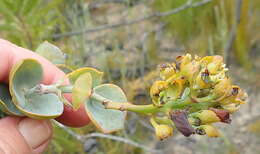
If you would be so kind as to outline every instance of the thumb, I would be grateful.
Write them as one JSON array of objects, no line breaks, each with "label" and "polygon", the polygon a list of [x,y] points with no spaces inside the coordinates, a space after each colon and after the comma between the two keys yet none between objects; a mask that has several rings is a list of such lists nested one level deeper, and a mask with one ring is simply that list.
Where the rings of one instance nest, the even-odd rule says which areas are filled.
[{"label": "thumb", "polygon": [[48,142],[49,142],[52,135],[52,128],[50,122],[45,120],[36,120],[27,118],[7,117],[6,118],[0,119],[0,153],[13,154],[35,154],[42,153],[47,146]]}]

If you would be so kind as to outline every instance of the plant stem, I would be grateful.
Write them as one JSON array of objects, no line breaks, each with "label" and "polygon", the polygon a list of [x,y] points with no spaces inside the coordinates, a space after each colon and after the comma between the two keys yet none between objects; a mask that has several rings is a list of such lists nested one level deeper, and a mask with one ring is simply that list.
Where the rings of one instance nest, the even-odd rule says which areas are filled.
[{"label": "plant stem", "polygon": [[151,117],[150,120],[151,125],[155,128],[156,127],[159,125],[156,121],[155,118],[156,117]]},{"label": "plant stem", "polygon": [[112,109],[124,111],[129,111],[146,114],[151,114],[159,112],[164,112],[170,109],[181,109],[192,103],[189,99],[181,100],[180,99],[178,100],[170,101],[163,106],[162,107],[158,107],[152,104],[146,105],[137,105],[127,102],[113,102],[95,93],[92,93],[91,98],[95,99],[99,101],[104,105],[106,109]]},{"label": "plant stem", "polygon": [[154,113],[159,111],[159,108],[153,105],[154,104],[144,105],[135,105],[131,103],[127,102],[112,102],[109,100],[95,93],[92,93],[91,98],[95,99],[99,101],[104,105],[106,109],[112,109],[124,111],[126,110],[129,111],[141,113]]},{"label": "plant stem", "polygon": [[59,97],[60,101],[61,101],[66,105],[72,107],[71,103],[65,98],[64,98],[62,94],[65,93],[70,93],[72,88],[72,86],[68,85],[70,86],[61,86],[57,85],[53,84],[55,85],[49,85],[39,84],[34,87],[30,89],[26,92],[26,95],[37,94],[41,95],[44,94],[55,94]]},{"label": "plant stem", "polygon": [[60,86],[57,87],[63,92],[61,93],[72,93],[73,86],[71,85],[62,85]]},{"label": "plant stem", "polygon": [[39,84],[34,87],[30,89],[26,92],[26,95],[30,95],[35,93],[42,94],[47,94],[52,93],[57,94],[59,90],[55,85],[49,85]]}]

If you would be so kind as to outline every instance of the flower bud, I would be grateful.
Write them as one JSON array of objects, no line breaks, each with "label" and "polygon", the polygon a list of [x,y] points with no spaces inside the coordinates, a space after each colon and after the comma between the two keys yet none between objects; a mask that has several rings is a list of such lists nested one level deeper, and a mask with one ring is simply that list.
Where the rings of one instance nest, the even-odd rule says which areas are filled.
[{"label": "flower bud", "polygon": [[215,86],[213,90],[214,95],[216,96],[218,100],[226,97],[226,96],[230,91],[232,88],[231,82],[229,78],[228,80],[227,76],[226,78],[222,80],[217,84]]},{"label": "flower bud", "polygon": [[238,88],[238,92],[235,100],[235,103],[240,104],[245,104],[248,98],[248,97],[247,93],[242,90],[243,89]]},{"label": "flower bud", "polygon": [[162,140],[168,138],[168,137],[173,135],[173,128],[167,125],[161,124],[160,125],[156,125],[155,128],[155,132],[158,139]]},{"label": "flower bud", "polygon": [[205,134],[210,137],[219,137],[220,135],[219,131],[213,126],[211,125],[202,125],[198,127],[195,132],[197,133],[195,134],[204,135],[205,135]]},{"label": "flower bud", "polygon": [[237,111],[240,107],[240,104],[230,103],[232,104],[222,105],[221,106],[221,107],[231,113],[233,113]]},{"label": "flower bud", "polygon": [[200,124],[206,124],[210,123],[219,122],[221,121],[219,117],[216,114],[216,113],[210,110],[202,110],[191,114],[190,116],[194,118],[198,118],[200,120]]}]

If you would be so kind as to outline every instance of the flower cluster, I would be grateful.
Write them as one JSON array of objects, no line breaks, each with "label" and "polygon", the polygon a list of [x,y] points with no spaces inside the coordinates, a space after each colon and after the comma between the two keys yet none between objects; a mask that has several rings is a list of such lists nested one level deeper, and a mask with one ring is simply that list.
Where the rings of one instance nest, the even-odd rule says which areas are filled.
[{"label": "flower cluster", "polygon": [[231,80],[227,75],[228,70],[223,62],[223,58],[220,56],[211,56],[201,57],[195,56],[194,58],[189,54],[177,57],[174,63],[169,63],[160,65],[159,68],[161,80],[155,81],[150,90],[150,94],[154,106],[158,108],[162,112],[166,115],[158,114],[153,115],[152,119],[152,123],[155,129],[158,138],[163,139],[173,134],[171,131],[175,126],[184,136],[189,136],[193,134],[206,135],[210,137],[218,137],[220,134],[218,130],[211,124],[218,122],[231,123],[230,114],[238,110],[241,104],[246,103],[247,94],[238,86],[232,84]]}]

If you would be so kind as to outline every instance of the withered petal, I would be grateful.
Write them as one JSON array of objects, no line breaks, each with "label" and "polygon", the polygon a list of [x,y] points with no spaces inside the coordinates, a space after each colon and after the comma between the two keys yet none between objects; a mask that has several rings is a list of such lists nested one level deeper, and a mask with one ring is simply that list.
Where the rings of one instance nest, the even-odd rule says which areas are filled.
[{"label": "withered petal", "polygon": [[184,136],[188,137],[193,134],[195,133],[195,129],[192,127],[191,126],[188,120],[186,111],[180,110],[176,111],[172,111],[170,114],[171,118],[174,123],[176,127]]},{"label": "withered petal", "polygon": [[209,109],[214,112],[219,118],[221,121],[221,122],[226,123],[231,123],[230,114],[227,110],[212,108]]}]

